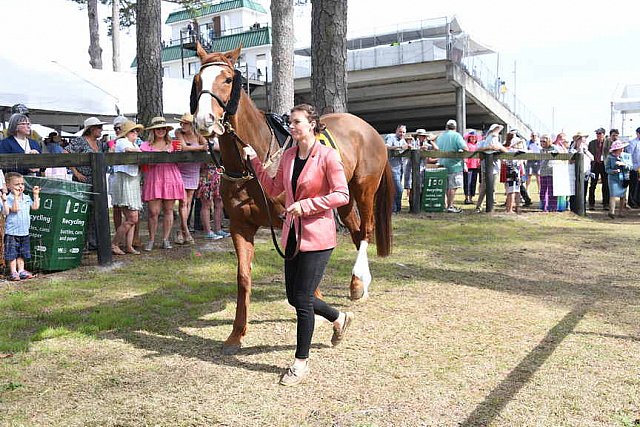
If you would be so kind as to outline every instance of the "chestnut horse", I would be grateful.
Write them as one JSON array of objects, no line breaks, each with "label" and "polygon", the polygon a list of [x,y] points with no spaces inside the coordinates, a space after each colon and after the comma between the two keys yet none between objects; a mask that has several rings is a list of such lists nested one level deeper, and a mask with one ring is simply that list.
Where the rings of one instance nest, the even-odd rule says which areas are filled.
[{"label": "chestnut horse", "polygon": [[[191,96],[191,107],[198,128],[202,133],[218,135],[224,173],[221,182],[221,192],[225,210],[230,219],[230,230],[237,257],[237,308],[232,332],[223,345],[223,352],[228,355],[237,352],[247,331],[248,313],[251,289],[251,263],[254,253],[254,236],[260,226],[283,226],[279,216],[284,210],[282,198],[266,198],[258,181],[253,175],[247,161],[241,154],[243,145],[250,144],[265,164],[270,163],[281,151],[265,118],[265,114],[258,109],[242,88],[241,74],[234,66],[240,54],[240,48],[224,53],[208,53],[198,44],[197,52],[202,64],[199,73],[194,77]],[[334,137],[342,160],[350,192],[350,202],[337,210],[359,252],[352,273],[350,288],[352,299],[366,298],[371,280],[367,256],[367,247],[375,229],[377,252],[379,256],[389,255],[391,248],[391,207],[394,186],[387,160],[387,150],[383,140],[374,128],[358,117],[348,114],[329,114],[321,118]],[[278,157],[272,167],[277,167]]]}]

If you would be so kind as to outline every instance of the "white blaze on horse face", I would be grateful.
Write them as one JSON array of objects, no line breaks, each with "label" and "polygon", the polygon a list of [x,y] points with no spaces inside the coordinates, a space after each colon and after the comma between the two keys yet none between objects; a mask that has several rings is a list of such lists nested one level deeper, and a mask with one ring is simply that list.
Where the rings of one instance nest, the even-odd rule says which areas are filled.
[{"label": "white blaze on horse face", "polygon": [[352,272],[353,275],[359,278],[362,282],[364,287],[363,298],[368,297],[368,291],[372,278],[369,267],[367,253],[368,241],[361,241],[360,244],[357,257]]},{"label": "white blaze on horse face", "polygon": [[[214,98],[205,93],[200,96],[198,103],[198,109],[196,117],[196,121],[200,129],[206,129],[210,131],[214,122],[219,120],[221,117],[215,115],[212,107],[213,103],[218,104]],[[217,78],[223,72],[223,67],[219,66],[209,66],[201,71],[200,76],[202,86],[202,90],[208,90],[213,92],[213,85]]]}]

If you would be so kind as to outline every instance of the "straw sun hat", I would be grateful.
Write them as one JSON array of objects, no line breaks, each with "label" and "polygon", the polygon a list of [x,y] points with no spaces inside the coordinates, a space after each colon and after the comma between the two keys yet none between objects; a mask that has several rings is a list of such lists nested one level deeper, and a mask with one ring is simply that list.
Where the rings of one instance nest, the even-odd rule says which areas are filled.
[{"label": "straw sun hat", "polygon": [[186,113],[182,115],[178,121],[181,123],[188,123],[193,124],[194,120],[194,119],[193,115],[189,113]]},{"label": "straw sun hat", "polygon": [[126,136],[129,132],[136,129],[143,130],[144,128],[143,126],[134,122],[130,120],[128,120],[121,124],[121,130],[119,134],[117,136],[118,138],[122,138]]},{"label": "straw sun hat", "polygon": [[89,117],[84,121],[83,125],[82,134],[86,134],[88,130],[92,127],[97,126],[102,126],[107,123],[101,121],[95,117]]},{"label": "straw sun hat", "polygon": [[167,124],[166,119],[163,117],[155,117],[151,119],[151,122],[149,126],[145,128],[145,130],[149,130],[165,128],[169,130],[173,130],[173,126]]}]

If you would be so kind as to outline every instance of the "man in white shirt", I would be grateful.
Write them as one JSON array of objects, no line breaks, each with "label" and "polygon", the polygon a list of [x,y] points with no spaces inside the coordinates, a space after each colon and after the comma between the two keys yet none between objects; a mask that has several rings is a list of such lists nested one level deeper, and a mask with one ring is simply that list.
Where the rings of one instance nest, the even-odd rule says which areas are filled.
[{"label": "man in white shirt", "polygon": [[[392,212],[397,213],[401,211],[401,203],[403,191],[403,174],[404,164],[407,158],[403,157],[389,157],[389,163],[391,167],[394,184],[396,191],[395,197],[392,208]],[[385,142],[388,147],[395,151],[402,151],[410,148],[408,144],[405,140],[406,129],[405,125],[401,124],[397,126],[395,134],[386,135]]]}]

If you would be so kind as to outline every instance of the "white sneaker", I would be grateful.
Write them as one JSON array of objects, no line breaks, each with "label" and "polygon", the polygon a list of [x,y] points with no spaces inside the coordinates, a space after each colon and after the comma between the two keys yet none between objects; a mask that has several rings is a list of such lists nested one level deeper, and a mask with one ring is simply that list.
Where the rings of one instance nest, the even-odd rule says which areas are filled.
[{"label": "white sneaker", "polygon": [[303,367],[298,368],[293,365],[288,368],[282,376],[279,383],[284,386],[294,386],[299,384],[304,381],[307,376],[309,375],[310,371],[308,361]]}]

